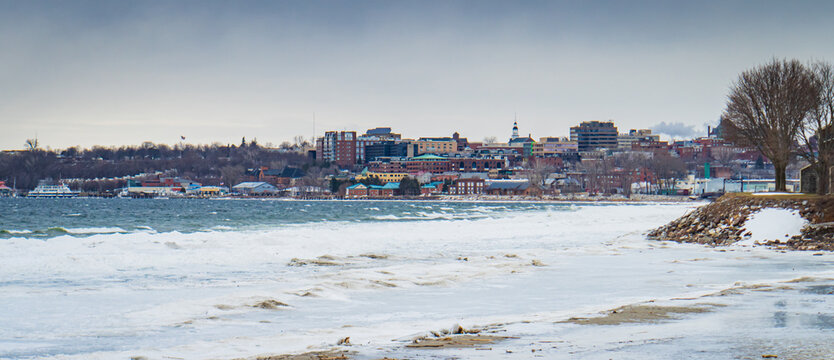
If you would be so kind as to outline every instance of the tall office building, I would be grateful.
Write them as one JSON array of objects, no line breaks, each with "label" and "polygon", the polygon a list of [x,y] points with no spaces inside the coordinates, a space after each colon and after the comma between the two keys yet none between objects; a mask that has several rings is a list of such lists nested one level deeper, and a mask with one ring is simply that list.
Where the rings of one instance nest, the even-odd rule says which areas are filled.
[{"label": "tall office building", "polygon": [[617,149],[618,145],[618,131],[613,122],[588,121],[583,122],[579,125],[570,128],[570,140],[577,142],[579,151],[591,151],[601,149]]}]

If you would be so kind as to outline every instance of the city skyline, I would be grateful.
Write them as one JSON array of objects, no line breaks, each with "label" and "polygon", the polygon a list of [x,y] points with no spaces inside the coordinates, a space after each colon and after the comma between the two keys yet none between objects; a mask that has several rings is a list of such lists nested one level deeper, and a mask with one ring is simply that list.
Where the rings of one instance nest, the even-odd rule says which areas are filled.
[{"label": "city skyline", "polygon": [[824,2],[715,2],[692,4],[594,2],[590,3],[533,2],[236,2],[120,3],[98,2],[5,2],[0,2],[0,90],[0,149],[20,149],[27,138],[38,137],[44,147],[139,144],[146,141],[174,144],[184,135],[188,143],[238,143],[241,137],[277,144],[297,136],[321,136],[325,130],[358,130],[387,126],[409,137],[447,136],[457,131],[475,142],[492,135],[504,139],[517,113],[521,135],[567,136],[570,126],[589,120],[614,121],[621,131],[648,127],[659,133],[684,137],[706,134],[706,125],[715,125],[725,105],[727,90],[740,72],[775,57],[796,58],[801,61],[834,60],[834,50],[823,46],[834,25],[824,20],[834,6]]}]

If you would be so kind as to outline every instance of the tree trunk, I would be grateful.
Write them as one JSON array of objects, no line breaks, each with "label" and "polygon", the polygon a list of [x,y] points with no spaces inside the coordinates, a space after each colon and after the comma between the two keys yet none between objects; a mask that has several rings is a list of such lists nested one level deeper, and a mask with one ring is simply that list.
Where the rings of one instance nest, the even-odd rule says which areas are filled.
[{"label": "tree trunk", "polygon": [[817,194],[822,195],[826,195],[829,191],[829,171],[830,165],[824,162],[820,162],[817,167],[818,171],[817,172],[817,177],[818,181],[817,188]]},{"label": "tree trunk", "polygon": [[774,162],[775,180],[775,192],[786,192],[786,164]]}]

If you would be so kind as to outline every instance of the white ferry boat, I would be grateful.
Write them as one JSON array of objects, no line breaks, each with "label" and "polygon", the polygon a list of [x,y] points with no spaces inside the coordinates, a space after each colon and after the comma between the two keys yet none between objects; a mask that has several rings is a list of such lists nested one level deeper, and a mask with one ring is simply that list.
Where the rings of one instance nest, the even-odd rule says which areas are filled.
[{"label": "white ferry boat", "polygon": [[27,197],[40,198],[68,198],[77,197],[79,194],[79,192],[71,190],[66,184],[50,185],[45,184],[41,183],[33,190],[28,193]]}]

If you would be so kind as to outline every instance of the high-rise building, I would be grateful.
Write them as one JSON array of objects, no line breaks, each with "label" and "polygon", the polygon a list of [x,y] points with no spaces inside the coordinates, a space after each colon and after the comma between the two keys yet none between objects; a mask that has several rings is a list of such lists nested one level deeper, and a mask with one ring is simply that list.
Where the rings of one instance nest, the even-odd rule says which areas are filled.
[{"label": "high-rise building", "polygon": [[317,156],[322,160],[332,162],[339,166],[348,167],[357,163],[357,139],[355,131],[327,131],[324,136],[317,140]]},{"label": "high-rise building", "polygon": [[369,137],[367,138],[374,137],[383,140],[393,140],[397,141],[401,140],[401,134],[395,133],[392,132],[390,127],[376,127],[378,128],[368,129],[362,137]]},{"label": "high-rise building", "polygon": [[[381,157],[407,157],[416,153],[416,145],[406,142],[383,141],[378,143],[365,146],[364,155],[364,161],[367,162],[374,161]],[[410,147],[412,151],[408,151]]]},{"label": "high-rise building", "polygon": [[618,131],[613,122],[587,121],[570,128],[570,141],[577,142],[579,151],[591,151],[601,149],[616,149],[618,146]]}]

